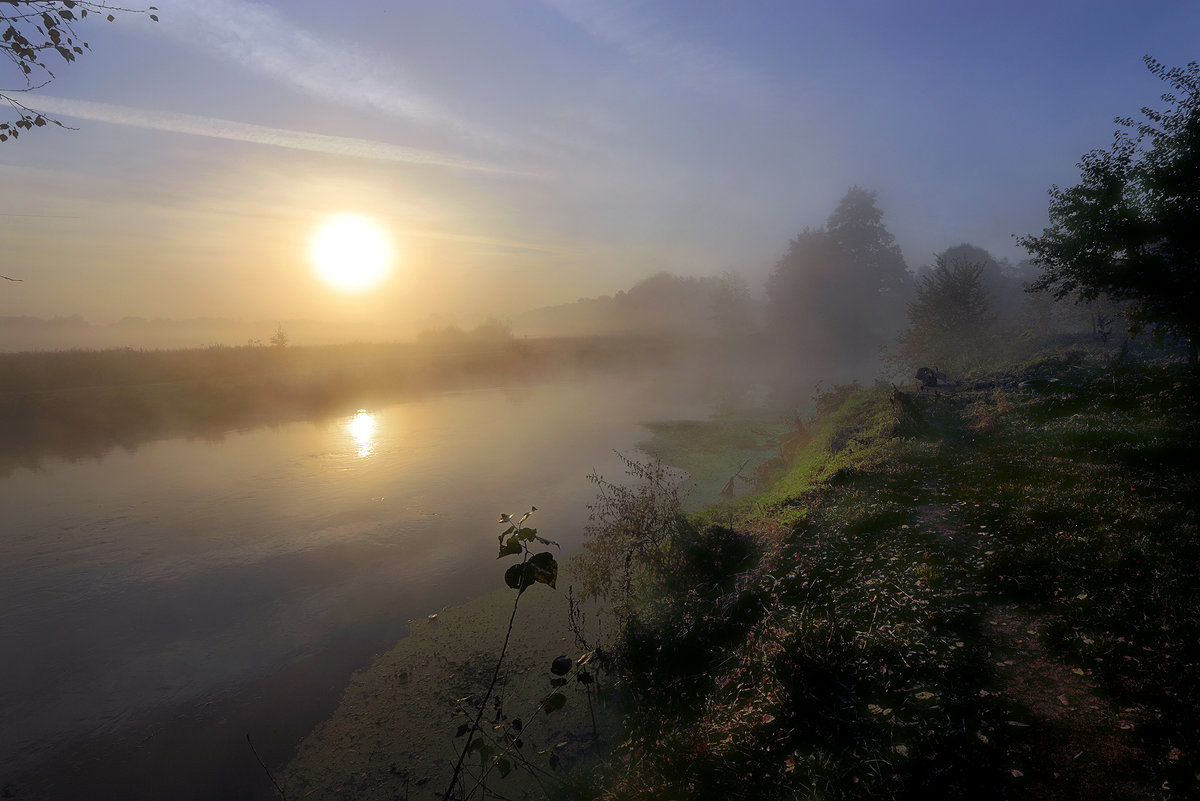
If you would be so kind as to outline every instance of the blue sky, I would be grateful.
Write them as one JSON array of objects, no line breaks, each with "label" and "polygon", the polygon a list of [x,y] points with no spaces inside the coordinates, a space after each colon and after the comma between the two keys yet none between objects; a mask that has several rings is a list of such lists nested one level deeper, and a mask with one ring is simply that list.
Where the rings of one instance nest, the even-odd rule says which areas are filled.
[{"label": "blue sky", "polygon": [[[1141,64],[1145,53],[1173,65],[1200,58],[1200,4],[1192,2],[628,2],[624,0],[477,0],[469,2],[158,0],[160,23],[129,15],[84,26],[92,51],[26,100],[80,130],[44,129],[0,146],[0,272],[25,281],[0,287],[0,315],[83,315],[97,324],[137,316],[372,320],[416,328],[434,319],[467,321],[616,291],[659,269],[696,276],[738,270],[757,288],[794,234],[823,222],[850,185],[872,188],[911,268],[927,264],[938,250],[967,240],[1013,260],[1022,257],[1011,237],[1041,230],[1050,184],[1073,184],[1080,155],[1112,141],[1113,118],[1156,103],[1164,87]],[[397,259],[390,280],[372,292],[347,297],[320,283],[306,264],[306,243],[321,219],[347,210],[375,218],[393,240]],[[17,76],[0,72],[0,86],[12,87]]]}]

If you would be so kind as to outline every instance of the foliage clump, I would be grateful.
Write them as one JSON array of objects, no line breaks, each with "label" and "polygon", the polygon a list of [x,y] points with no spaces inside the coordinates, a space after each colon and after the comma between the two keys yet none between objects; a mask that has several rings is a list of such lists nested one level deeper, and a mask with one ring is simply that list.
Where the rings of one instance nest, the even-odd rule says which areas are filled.
[{"label": "foliage clump", "polygon": [[981,280],[985,264],[960,261],[948,262],[939,256],[932,270],[921,275],[917,283],[915,300],[907,306],[909,326],[899,337],[901,353],[917,363],[936,365],[950,369],[958,369],[974,365],[985,354],[991,327],[995,320],[991,299]]},{"label": "foliage clump", "polygon": [[1110,148],[1092,150],[1080,160],[1081,182],[1074,187],[1050,189],[1050,224],[1040,236],[1026,236],[1019,240],[1042,272],[1029,288],[1052,293],[1057,298],[1075,297],[1086,301],[1105,296],[1124,304],[1132,333],[1151,327],[1161,334],[1177,335],[1189,343],[1191,363],[1196,365],[1200,346],[1200,200],[1200,64],[1192,62],[1185,67],[1169,68],[1147,55],[1144,60],[1149,71],[1172,88],[1161,97],[1169,109],[1142,108],[1143,119],[1118,118],[1119,129]]}]

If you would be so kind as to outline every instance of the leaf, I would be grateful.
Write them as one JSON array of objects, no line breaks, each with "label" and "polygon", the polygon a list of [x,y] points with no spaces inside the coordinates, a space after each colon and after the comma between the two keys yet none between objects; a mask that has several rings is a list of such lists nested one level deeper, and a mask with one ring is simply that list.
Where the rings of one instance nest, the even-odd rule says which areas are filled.
[{"label": "leaf", "polygon": [[502,558],[509,555],[519,555],[522,551],[522,546],[516,537],[511,537],[500,546],[499,553],[497,558]]},{"label": "leaf", "polygon": [[500,774],[501,778],[507,777],[513,768],[510,762],[507,758],[501,757],[496,760],[496,767]]},{"label": "leaf", "polygon": [[559,710],[566,706],[567,698],[563,693],[556,691],[546,696],[542,702],[542,706],[547,713],[551,713]]},{"label": "leaf", "polygon": [[471,725],[467,723],[462,723],[458,728],[455,735],[456,738],[464,736],[470,729]]},{"label": "leaf", "polygon": [[574,665],[574,661],[568,656],[564,655],[560,655],[553,660],[550,669],[553,674],[557,676],[562,676],[569,672]]},{"label": "leaf", "polygon": [[509,567],[505,572],[504,579],[507,586],[522,592],[532,581],[528,564],[516,564]]},{"label": "leaf", "polygon": [[533,528],[518,528],[515,534],[525,541],[532,541],[536,538],[537,530]]},{"label": "leaf", "polygon": [[534,581],[548,585],[552,588],[556,588],[556,583],[558,572],[558,565],[552,553],[547,551],[536,554],[528,560],[527,565],[534,569]]}]

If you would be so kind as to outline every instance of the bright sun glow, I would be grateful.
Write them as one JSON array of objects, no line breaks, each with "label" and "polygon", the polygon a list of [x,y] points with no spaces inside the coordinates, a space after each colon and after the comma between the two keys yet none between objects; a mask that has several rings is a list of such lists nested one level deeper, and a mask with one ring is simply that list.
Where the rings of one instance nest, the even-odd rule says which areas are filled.
[{"label": "bright sun glow", "polygon": [[359,215],[343,214],[329,218],[317,228],[312,239],[309,254],[316,273],[333,287],[346,292],[360,292],[378,285],[387,275],[392,259],[390,242],[383,228],[373,220]]}]

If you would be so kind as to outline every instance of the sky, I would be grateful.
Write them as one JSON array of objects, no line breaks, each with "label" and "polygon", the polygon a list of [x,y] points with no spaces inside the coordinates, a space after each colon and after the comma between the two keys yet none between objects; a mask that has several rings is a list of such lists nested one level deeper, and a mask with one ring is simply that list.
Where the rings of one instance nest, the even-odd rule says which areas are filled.
[{"label": "sky", "polygon": [[[0,273],[23,280],[0,283],[0,315],[80,315],[99,325],[128,316],[372,322],[410,332],[448,322],[463,324],[616,292],[659,270],[692,276],[739,272],[756,292],[797,233],[822,224],[850,186],[870,188],[911,269],[949,246],[969,241],[1013,262],[1024,257],[1013,238],[1044,228],[1049,187],[1076,183],[1080,156],[1111,143],[1115,118],[1157,104],[1165,87],[1141,63],[1145,54],[1175,66],[1200,58],[1200,4],[1187,0],[938,1],[630,0],[157,0],[159,23],[137,14],[88,19],[77,29],[92,49],[73,64],[54,64],[55,80],[20,99],[76,130],[47,126],[0,145]],[[335,214],[365,215],[385,233],[393,258],[384,283],[358,294],[339,291],[315,274],[307,254],[315,229]],[[2,65],[0,88],[20,86],[16,71]]]}]

